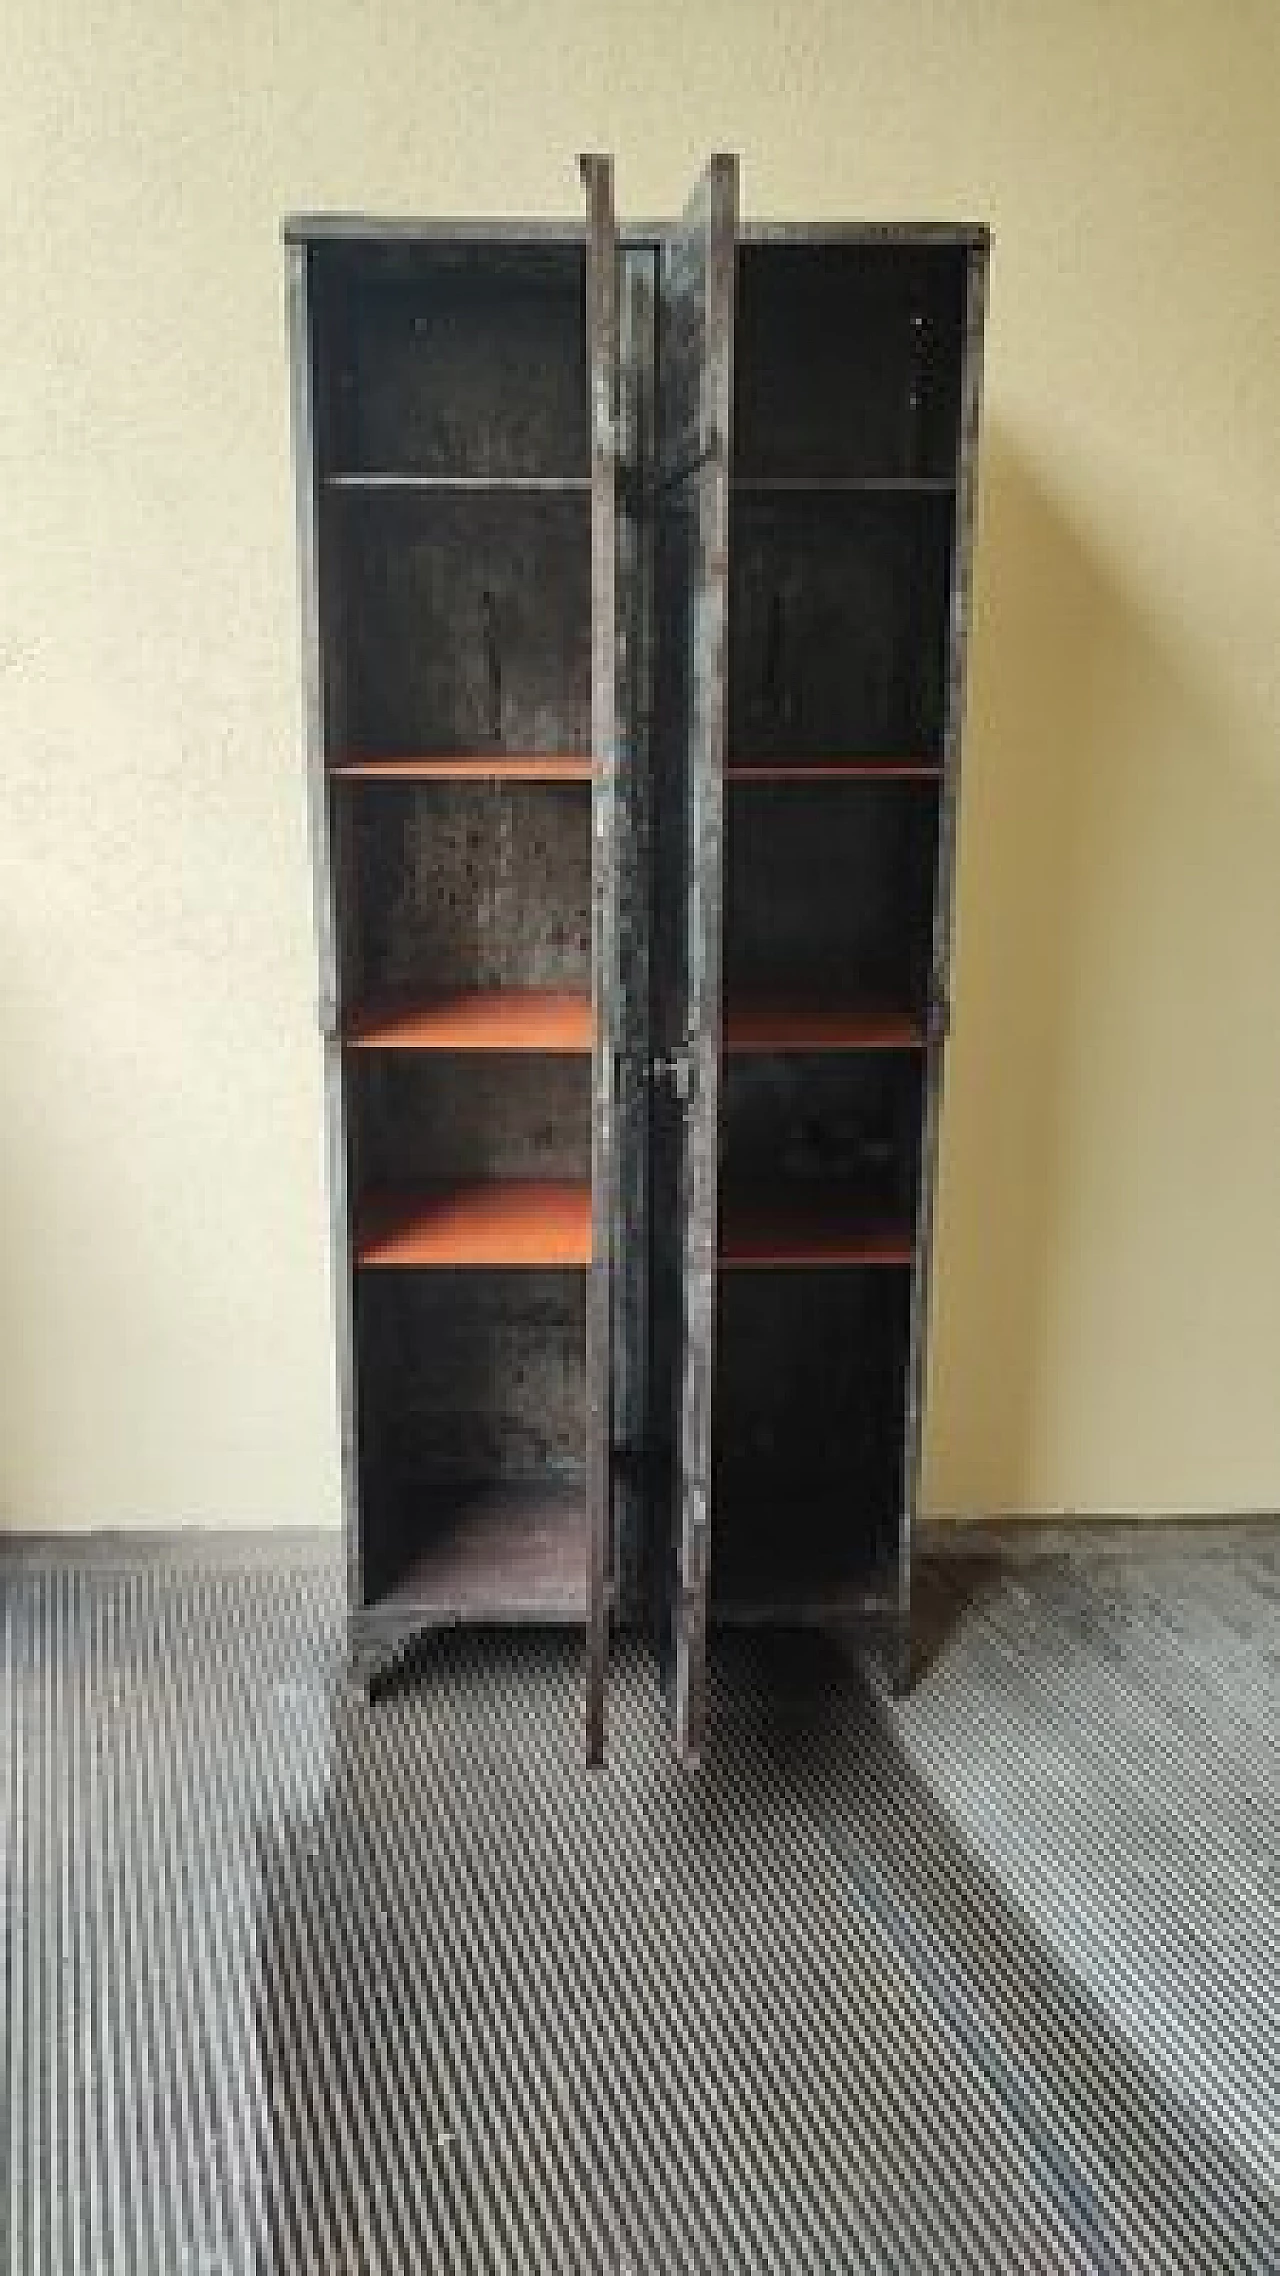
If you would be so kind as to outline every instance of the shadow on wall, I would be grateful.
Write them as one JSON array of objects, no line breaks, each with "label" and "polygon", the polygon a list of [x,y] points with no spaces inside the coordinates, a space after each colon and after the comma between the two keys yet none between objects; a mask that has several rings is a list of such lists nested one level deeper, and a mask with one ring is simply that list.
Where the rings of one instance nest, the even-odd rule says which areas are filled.
[{"label": "shadow on wall", "polygon": [[1031,1482],[1060,1166],[1063,1023],[1071,995],[1071,940],[1094,769],[1107,745],[1106,688],[1129,632],[1121,599],[1007,434],[994,427],[984,435],[961,829],[954,987],[956,1015],[944,1110],[932,1354],[928,1505],[985,1511],[1025,1505]]},{"label": "shadow on wall", "polygon": [[1247,1197],[1223,1192],[1223,1137],[1249,1142],[1260,1118],[1246,1009],[1280,949],[1274,870],[1280,816],[1254,721],[1231,717],[1232,688],[1194,648],[1203,627],[1179,562],[1186,631],[1081,526],[1011,435],[995,424],[984,437],[960,854],[955,1023],[943,1125],[925,1509],[978,1513],[1063,1507],[1195,1507],[1193,1419],[1174,1418],[1186,1390],[1239,1381],[1251,1362],[1232,1291],[1249,1272]]}]

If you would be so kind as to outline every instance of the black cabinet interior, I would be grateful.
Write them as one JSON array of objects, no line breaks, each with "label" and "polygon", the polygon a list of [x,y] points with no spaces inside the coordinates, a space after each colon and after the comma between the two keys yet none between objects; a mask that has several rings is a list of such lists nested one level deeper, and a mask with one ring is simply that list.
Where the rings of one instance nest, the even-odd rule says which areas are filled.
[{"label": "black cabinet interior", "polygon": [[807,488],[796,492],[733,491],[730,617],[731,764],[762,762],[781,768],[802,760],[940,761],[947,654],[947,594],[951,560],[952,501],[946,492],[821,490]]},{"label": "black cabinet interior", "polygon": [[968,573],[959,524],[975,246],[900,232],[809,243],[768,237],[737,250],[729,532],[727,801],[724,826],[723,1069],[718,1095],[719,1209],[710,1610],[713,1618],[812,1622],[884,1614],[902,1673],[909,1602],[910,1517],[917,1491],[928,1233],[946,976],[939,963],[952,841],[942,822],[957,750],[956,579]]},{"label": "black cabinet interior", "polygon": [[738,483],[811,483],[826,492],[844,480],[887,485],[920,480],[950,487],[955,479],[969,251],[965,245],[914,243],[906,230],[863,239],[805,242],[802,231],[738,247],[735,323],[734,477]]},{"label": "black cabinet interior", "polygon": [[378,487],[339,492],[343,590],[349,595],[345,620],[349,756],[356,757],[590,753],[591,616],[589,499],[575,492]]},{"label": "black cabinet interior", "polygon": [[328,472],[333,478],[414,476],[452,481],[570,478],[588,487],[588,408],[584,247],[495,240],[484,242],[359,243],[331,248],[324,283],[333,353],[324,396],[331,409]]},{"label": "black cabinet interior", "polygon": [[[595,976],[601,965],[593,680],[614,639],[593,586],[593,549],[612,512],[590,437],[593,370],[608,385],[617,354],[606,324],[614,273],[608,180],[595,172],[590,232],[462,234],[300,229],[290,245],[306,665],[315,674],[307,726],[321,959],[352,1660],[370,1672],[422,1630],[457,1621],[595,1621],[593,1533],[608,1450],[592,1466],[592,1434],[607,1429],[608,1407],[590,1387],[609,1362],[590,1329],[592,1274],[608,1274],[592,1222],[601,1161],[593,1117],[602,1040]],[[599,1682],[592,1671],[588,1751],[600,1751]]]}]

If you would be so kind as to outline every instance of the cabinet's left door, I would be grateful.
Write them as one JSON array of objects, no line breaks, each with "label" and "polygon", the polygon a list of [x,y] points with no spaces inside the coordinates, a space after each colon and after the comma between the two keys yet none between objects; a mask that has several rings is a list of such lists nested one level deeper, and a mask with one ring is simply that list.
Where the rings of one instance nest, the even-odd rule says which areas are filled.
[{"label": "cabinet's left door", "polygon": [[333,547],[326,542],[324,488],[319,476],[322,406],[314,257],[306,243],[290,242],[287,251],[304,741],[318,964],[318,1003],[323,1055],[323,1090],[330,1246],[329,1262],[335,1350],[349,1654],[359,1675],[358,1620],[366,1599],[366,1560],[361,1515],[355,1343],[355,1257],[341,1017],[349,946],[342,927],[338,879],[344,858],[329,768],[329,753],[337,728],[333,712],[341,697],[332,666],[334,648],[326,633],[336,603]]},{"label": "cabinet's left door", "polygon": [[619,292],[612,159],[588,154],[580,162],[586,205],[586,371],[591,501],[592,1018],[591,1249],[587,1296],[587,1522],[588,1526],[587,1757],[591,1763],[602,1759],[609,1613],[614,1571],[612,1382],[613,1378],[612,1245],[616,1215],[615,1073],[619,1043],[616,1026],[620,996],[618,926],[619,820],[622,809],[617,778],[619,760],[616,525],[619,415]]}]

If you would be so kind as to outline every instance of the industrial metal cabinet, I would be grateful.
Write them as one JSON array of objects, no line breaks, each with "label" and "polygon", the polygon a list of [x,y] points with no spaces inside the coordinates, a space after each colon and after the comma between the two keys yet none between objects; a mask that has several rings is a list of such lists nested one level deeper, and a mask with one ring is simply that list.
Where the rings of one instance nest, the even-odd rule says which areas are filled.
[{"label": "industrial metal cabinet", "polygon": [[679,1753],[695,1760],[704,1741],[708,1626],[719,1620],[888,1618],[900,1674],[909,1644],[910,1530],[918,1479],[937,1110],[946,1024],[953,854],[986,245],[976,229],[739,230],[736,161],[715,158],[678,225],[616,236],[609,161],[585,160],[586,228],[313,221],[290,224],[296,453],[352,1659],[361,1674],[420,1632],[453,1620],[581,1622],[587,1639],[587,1754],[601,1754],[608,1621],[654,1613]]}]

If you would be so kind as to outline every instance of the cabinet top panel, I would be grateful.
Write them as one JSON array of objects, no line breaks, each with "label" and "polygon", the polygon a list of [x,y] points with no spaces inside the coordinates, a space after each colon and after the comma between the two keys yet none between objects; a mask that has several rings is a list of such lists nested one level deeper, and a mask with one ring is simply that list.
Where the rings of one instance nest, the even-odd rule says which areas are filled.
[{"label": "cabinet top panel", "polygon": [[[578,221],[513,217],[493,219],[302,213],[285,217],[281,227],[285,244],[302,246],[328,242],[381,244],[401,242],[491,244],[499,247],[526,244],[586,244],[585,229]],[[808,222],[758,220],[741,224],[737,237],[741,244],[803,243],[822,244],[893,243],[959,247],[986,252],[990,247],[990,229],[977,222],[886,221]],[[618,242],[625,250],[656,248],[675,226],[668,220],[645,219],[619,229]]]}]

